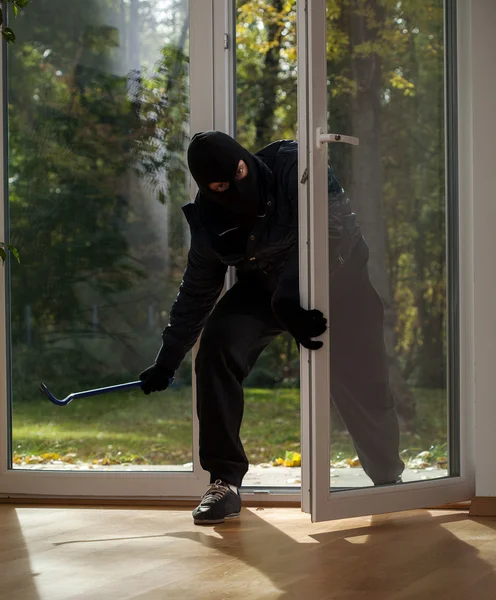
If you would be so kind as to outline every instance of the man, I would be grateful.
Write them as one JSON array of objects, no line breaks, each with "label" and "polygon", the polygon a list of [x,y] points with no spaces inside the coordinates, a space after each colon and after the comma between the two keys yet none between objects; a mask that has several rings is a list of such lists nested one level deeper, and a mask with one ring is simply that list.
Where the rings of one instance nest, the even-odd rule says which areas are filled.
[{"label": "man", "polygon": [[[188,149],[188,166],[199,188],[196,200],[183,208],[191,230],[191,245],[184,277],[170,314],[170,320],[162,336],[163,343],[154,364],[139,375],[145,394],[166,389],[173,374],[203,331],[195,366],[197,378],[197,406],[200,428],[199,452],[202,467],[210,473],[210,486],[193,514],[195,523],[219,523],[239,515],[241,506],[239,488],[248,469],[248,462],[239,436],[244,404],[242,384],[264,348],[282,332],[288,331],[298,343],[311,350],[318,350],[323,343],[314,339],[324,333],[328,324],[320,311],[302,309],[299,301],[298,252],[298,194],[297,143],[292,141],[275,142],[253,155],[225,133],[212,131],[195,134]],[[399,438],[398,423],[389,386],[387,361],[383,338],[383,306],[369,279],[367,267],[368,250],[346,195],[330,169],[328,190],[330,251],[330,324],[332,340],[332,395],[343,421],[351,435],[363,468],[376,485],[396,482],[405,468],[398,454]],[[236,268],[237,282],[218,302],[228,265]]]}]

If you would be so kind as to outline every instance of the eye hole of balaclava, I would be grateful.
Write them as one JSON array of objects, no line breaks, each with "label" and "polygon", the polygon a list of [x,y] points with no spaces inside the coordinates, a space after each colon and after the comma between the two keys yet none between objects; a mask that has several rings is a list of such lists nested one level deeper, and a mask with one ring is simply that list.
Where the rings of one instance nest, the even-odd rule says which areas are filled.
[{"label": "eye hole of balaclava", "polygon": [[[228,135],[217,131],[209,131],[195,134],[190,143],[188,150],[188,164],[191,174],[195,180],[203,196],[221,205],[232,213],[255,216],[261,204],[257,162],[254,156]],[[246,177],[239,181],[235,179],[240,159],[244,161],[249,169]],[[229,188],[221,192],[211,190],[208,184],[217,182],[229,182]]]}]

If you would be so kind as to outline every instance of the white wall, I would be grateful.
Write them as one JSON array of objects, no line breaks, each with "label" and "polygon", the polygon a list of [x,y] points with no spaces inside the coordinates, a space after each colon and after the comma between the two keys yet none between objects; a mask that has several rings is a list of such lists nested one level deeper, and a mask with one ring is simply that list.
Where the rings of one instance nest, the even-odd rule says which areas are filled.
[{"label": "white wall", "polygon": [[[473,244],[462,243],[462,262],[473,259],[473,331],[475,374],[475,443],[476,496],[496,496],[496,0],[459,0],[460,112],[460,199],[462,207],[461,217],[473,218]],[[465,340],[470,344],[471,332],[467,330]],[[470,293],[465,300],[470,303]],[[465,326],[470,327],[470,318]]]}]

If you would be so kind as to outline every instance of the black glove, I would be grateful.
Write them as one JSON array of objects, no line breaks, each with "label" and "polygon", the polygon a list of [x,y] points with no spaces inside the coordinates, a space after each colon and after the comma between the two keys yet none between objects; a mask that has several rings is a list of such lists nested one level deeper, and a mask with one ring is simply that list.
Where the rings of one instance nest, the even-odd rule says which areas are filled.
[{"label": "black glove", "polygon": [[141,386],[142,391],[148,396],[151,392],[166,390],[170,384],[174,374],[174,372],[169,370],[158,364],[154,364],[146,369],[139,375],[139,379],[143,382]]},{"label": "black glove", "polygon": [[278,318],[297,342],[306,348],[312,350],[317,350],[323,347],[323,342],[310,340],[312,338],[317,337],[323,334],[327,328],[327,321],[321,311],[315,309],[311,310],[305,310],[297,303],[290,300],[281,300],[274,304],[274,310]]}]

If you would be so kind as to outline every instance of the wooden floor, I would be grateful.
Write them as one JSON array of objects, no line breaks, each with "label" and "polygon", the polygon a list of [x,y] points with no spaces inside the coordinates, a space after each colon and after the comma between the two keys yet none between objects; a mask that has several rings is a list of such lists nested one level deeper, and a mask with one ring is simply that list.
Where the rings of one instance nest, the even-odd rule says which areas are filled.
[{"label": "wooden floor", "polygon": [[464,511],[419,511],[376,517],[359,518],[314,525],[297,509],[243,509],[240,521],[208,528],[193,526],[189,509],[69,508],[0,505],[0,600],[58,600],[81,599],[103,600],[224,599],[371,600],[496,600],[496,520],[471,518]]}]

